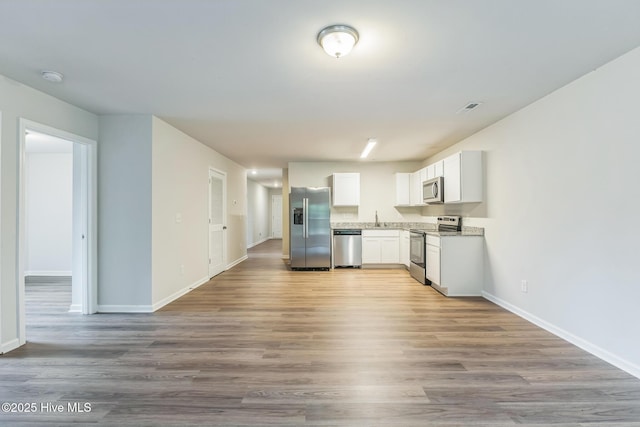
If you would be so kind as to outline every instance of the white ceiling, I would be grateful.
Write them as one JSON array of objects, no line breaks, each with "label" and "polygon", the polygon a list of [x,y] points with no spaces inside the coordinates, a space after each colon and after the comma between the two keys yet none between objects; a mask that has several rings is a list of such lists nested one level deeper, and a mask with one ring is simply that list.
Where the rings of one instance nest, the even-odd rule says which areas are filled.
[{"label": "white ceiling", "polygon": [[[369,136],[379,140],[369,159],[380,161],[422,160],[640,45],[640,1],[636,0],[269,0],[138,0],[116,1],[78,0],[2,0],[0,6],[0,73],[98,114],[154,114],[249,169],[284,168],[289,161],[357,160]],[[360,32],[360,41],[349,56],[337,60],[326,55],[316,43],[316,33],[327,25],[337,23],[351,24]],[[52,84],[40,79],[40,70],[56,70],[66,75],[63,84]],[[468,114],[455,113],[470,101],[483,101],[483,105]]]},{"label": "white ceiling", "polygon": [[247,178],[253,181],[257,182],[266,187],[271,188],[278,188],[282,187],[282,168],[268,168],[266,169],[253,169],[248,171]]}]

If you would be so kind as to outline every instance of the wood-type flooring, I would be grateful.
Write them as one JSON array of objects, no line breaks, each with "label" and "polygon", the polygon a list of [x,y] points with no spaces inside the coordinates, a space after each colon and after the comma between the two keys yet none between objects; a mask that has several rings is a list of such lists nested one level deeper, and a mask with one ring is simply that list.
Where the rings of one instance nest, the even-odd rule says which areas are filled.
[{"label": "wood-type flooring", "polygon": [[67,313],[70,297],[68,284],[28,284],[28,344],[0,357],[0,401],[31,406],[32,413],[0,412],[0,425],[98,425],[143,426],[178,425],[245,426],[516,426],[640,426],[640,380],[481,298],[447,298],[412,279],[406,271],[341,269],[324,272],[290,272],[281,258],[279,241],[274,239],[249,250],[249,259],[153,314],[100,314],[88,316]]}]

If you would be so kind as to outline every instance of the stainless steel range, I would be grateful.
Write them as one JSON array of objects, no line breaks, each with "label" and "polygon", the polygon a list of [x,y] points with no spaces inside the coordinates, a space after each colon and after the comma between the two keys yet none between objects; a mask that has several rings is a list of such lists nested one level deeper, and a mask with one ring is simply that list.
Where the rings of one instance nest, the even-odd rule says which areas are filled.
[{"label": "stainless steel range", "polygon": [[437,218],[437,231],[442,232],[457,232],[461,231],[461,216],[441,216]]},{"label": "stainless steel range", "polygon": [[[410,275],[423,284],[430,284],[426,278],[426,230],[410,229]],[[437,218],[437,232],[457,232],[461,231],[461,217],[457,216],[441,216]]]}]

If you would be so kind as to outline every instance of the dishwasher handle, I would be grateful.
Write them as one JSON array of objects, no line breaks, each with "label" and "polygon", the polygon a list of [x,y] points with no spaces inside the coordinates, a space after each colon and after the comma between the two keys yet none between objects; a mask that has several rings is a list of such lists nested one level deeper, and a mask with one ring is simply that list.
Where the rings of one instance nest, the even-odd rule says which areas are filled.
[{"label": "dishwasher handle", "polygon": [[334,229],[333,231],[333,235],[360,235],[362,234],[362,230],[360,229]]}]

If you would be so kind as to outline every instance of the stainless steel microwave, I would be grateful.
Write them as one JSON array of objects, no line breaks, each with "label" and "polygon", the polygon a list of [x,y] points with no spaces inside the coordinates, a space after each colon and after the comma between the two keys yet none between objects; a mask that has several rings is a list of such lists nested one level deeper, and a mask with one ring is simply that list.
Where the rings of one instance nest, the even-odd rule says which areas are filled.
[{"label": "stainless steel microwave", "polygon": [[444,179],[443,177],[437,177],[430,179],[423,182],[423,202],[426,204],[444,203],[444,187],[443,183]]}]

